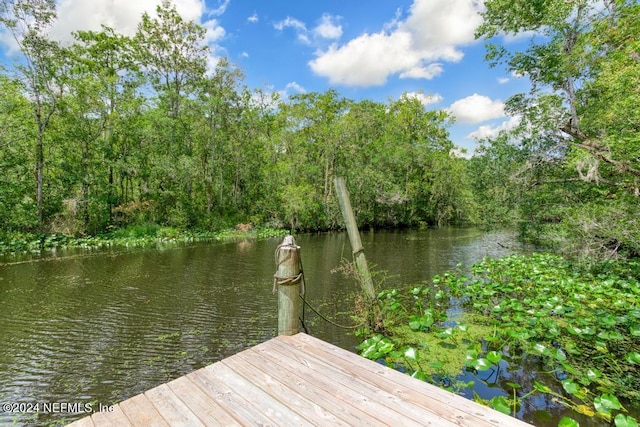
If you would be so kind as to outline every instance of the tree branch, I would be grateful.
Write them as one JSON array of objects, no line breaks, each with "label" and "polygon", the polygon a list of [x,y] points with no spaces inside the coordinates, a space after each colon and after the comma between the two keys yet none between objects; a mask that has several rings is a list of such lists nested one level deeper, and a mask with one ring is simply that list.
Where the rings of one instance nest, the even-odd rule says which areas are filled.
[{"label": "tree branch", "polygon": [[610,149],[597,140],[590,138],[585,134],[574,126],[573,127],[571,121],[568,124],[558,129],[575,139],[569,143],[585,150],[598,159],[615,167],[618,171],[631,174],[640,178],[640,170],[633,167],[627,162],[614,160],[605,154],[610,153]]}]

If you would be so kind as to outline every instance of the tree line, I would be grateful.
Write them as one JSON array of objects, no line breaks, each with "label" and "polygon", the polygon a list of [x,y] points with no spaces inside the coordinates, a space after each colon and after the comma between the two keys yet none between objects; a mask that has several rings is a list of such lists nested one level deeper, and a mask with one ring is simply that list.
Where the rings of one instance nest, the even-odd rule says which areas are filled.
[{"label": "tree line", "polygon": [[406,97],[385,103],[344,99],[335,90],[295,95],[283,100],[273,93],[245,88],[241,71],[222,57],[214,68],[208,70],[204,28],[183,20],[169,1],[162,2],[153,17],[145,13],[133,38],[118,34],[112,28],[74,33],[74,42],[65,46],[47,37],[47,31],[55,19],[55,2],[46,0],[1,1],[0,20],[14,36],[23,56],[17,67],[0,75],[0,147],[0,219],[4,230],[93,234],[135,223],[157,223],[179,228],[209,229],[243,221],[300,229],[330,229],[338,227],[338,210],[333,193],[333,178],[339,173],[349,181],[359,219],[364,225],[385,226],[450,223],[465,220],[469,195],[464,186],[464,161],[450,154],[453,146],[446,132],[449,117],[443,112],[426,111],[417,100]]},{"label": "tree line", "polygon": [[[375,227],[460,224],[517,227],[522,237],[576,253],[611,256],[640,254],[640,132],[640,10],[636,2],[620,0],[567,2],[563,0],[543,2],[486,0],[483,23],[475,35],[487,41],[487,61],[531,81],[531,92],[510,97],[506,110],[520,119],[518,127],[482,142],[470,160],[455,155],[447,130],[453,119],[444,111],[427,111],[417,99],[407,96],[385,102],[347,100],[334,90],[293,95],[285,99],[263,90],[251,90],[244,85],[242,71],[222,57],[214,67],[209,66],[204,28],[182,19],[170,1],[163,1],[154,15],[144,14],[134,36],[125,36],[108,27],[74,33],[74,42],[64,45],[46,36],[56,17],[54,0],[0,0],[0,23],[14,38],[22,59],[0,73],[0,219],[4,232],[58,233],[92,235],[134,224],[159,224],[182,229],[212,230],[242,222],[305,230],[326,230],[340,227],[339,210],[334,196],[333,177],[345,176],[360,225]],[[495,42],[503,35],[535,34],[526,50],[512,51],[509,44]]]}]

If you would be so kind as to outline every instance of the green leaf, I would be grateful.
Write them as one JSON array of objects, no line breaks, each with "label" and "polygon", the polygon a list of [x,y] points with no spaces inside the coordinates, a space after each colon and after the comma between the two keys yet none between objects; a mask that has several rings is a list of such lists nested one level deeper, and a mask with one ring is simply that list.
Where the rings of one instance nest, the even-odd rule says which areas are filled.
[{"label": "green leaf", "polygon": [[572,379],[568,379],[561,382],[564,389],[567,393],[574,395],[578,392],[579,388],[578,384],[576,384]]},{"label": "green leaf", "polygon": [[546,356],[546,355],[550,354],[550,350],[544,345],[540,343],[536,343],[533,347],[533,351],[539,354],[540,355]]},{"label": "green leaf", "polygon": [[561,349],[554,349],[552,353],[554,358],[558,361],[561,362],[568,360],[567,359],[566,353]]},{"label": "green leaf", "polygon": [[594,399],[594,406],[597,412],[602,413],[600,414],[610,415],[612,409],[621,409],[621,405],[616,397],[610,394],[604,394],[599,396]]},{"label": "green leaf", "polygon": [[540,392],[545,393],[552,393],[552,391],[549,387],[542,384],[535,380],[534,381],[534,389]]},{"label": "green leaf", "polygon": [[389,341],[384,341],[386,342],[382,342],[382,344],[378,346],[379,351],[383,354],[386,354],[393,350],[394,345],[393,343]]},{"label": "green leaf", "polygon": [[444,367],[444,362],[440,361],[434,361],[436,362],[431,362],[429,365],[432,369],[437,370],[442,369],[443,365]]},{"label": "green leaf", "polygon": [[465,332],[467,332],[469,327],[465,324],[461,324],[457,325],[457,327],[460,331]]},{"label": "green leaf", "polygon": [[601,377],[601,372],[597,369],[588,369],[586,374],[590,381],[591,380],[592,381]]},{"label": "green leaf", "polygon": [[494,351],[490,351],[492,352],[487,353],[486,357],[490,362],[494,364],[498,364],[502,359],[502,355],[500,352]]},{"label": "green leaf", "polygon": [[444,339],[450,338],[454,333],[454,331],[452,327],[448,327],[439,333],[439,338]]},{"label": "green leaf", "polygon": [[638,427],[638,423],[636,419],[630,416],[626,416],[626,415],[619,413],[614,419],[615,425],[618,427]]},{"label": "green leaf", "polygon": [[483,358],[477,358],[473,364],[473,368],[480,372],[488,370],[491,366],[490,362],[487,359]]},{"label": "green leaf", "polygon": [[629,363],[640,364],[640,353],[636,352],[631,352],[626,355],[626,359]]},{"label": "green leaf", "polygon": [[426,374],[421,370],[419,370],[415,372],[410,376],[412,377],[422,381],[424,381],[426,382],[428,378]]},{"label": "green leaf", "polygon": [[405,358],[412,361],[417,361],[418,359],[418,355],[417,351],[414,347],[410,347],[405,350],[404,355]]},{"label": "green leaf", "polygon": [[413,315],[415,316],[411,316],[409,322],[410,329],[413,331],[417,331],[421,330],[421,326],[422,324],[420,320],[420,318],[421,317]]},{"label": "green leaf", "polygon": [[505,414],[510,415],[511,411],[510,405],[504,396],[495,396],[490,400],[491,404],[492,407],[496,410]]},{"label": "green leaf", "polygon": [[579,423],[573,419],[568,417],[564,417],[558,422],[558,427],[579,427]]}]

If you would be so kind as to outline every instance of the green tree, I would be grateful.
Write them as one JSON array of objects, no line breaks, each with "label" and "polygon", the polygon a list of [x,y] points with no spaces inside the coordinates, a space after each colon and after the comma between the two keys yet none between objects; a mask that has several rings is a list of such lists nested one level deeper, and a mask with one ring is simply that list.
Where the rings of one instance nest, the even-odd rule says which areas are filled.
[{"label": "green tree", "polygon": [[[638,104],[640,100],[640,62],[638,58],[640,34],[638,20],[640,9],[636,2],[617,0],[602,2],[586,0],[567,2],[559,0],[540,2],[490,0],[485,3],[484,22],[477,30],[477,36],[488,40],[488,59],[492,65],[505,64],[508,70],[528,77],[532,84],[531,93],[516,95],[507,101],[509,113],[523,117],[520,128],[506,139],[527,157],[513,173],[529,176],[527,183],[518,188],[528,196],[522,198],[529,218],[521,217],[537,230],[573,251],[616,255],[623,250],[630,254],[640,254],[640,234],[631,230],[637,230],[637,221],[632,213],[640,207],[640,144],[637,130]],[[498,34],[513,34],[534,33],[527,50],[512,52],[494,42]]]},{"label": "green tree", "polygon": [[81,187],[78,195],[73,194],[76,189],[70,189],[68,196],[79,202],[83,225],[90,228],[94,234],[113,222],[113,208],[128,201],[122,191],[118,194],[116,181],[128,175],[127,161],[126,138],[121,131],[142,102],[137,92],[141,83],[140,73],[133,59],[133,44],[130,38],[117,34],[112,28],[104,27],[101,32],[82,31],[75,34],[76,42],[69,50],[69,71],[66,76],[66,85],[69,89],[69,95],[63,98],[61,105],[64,119],[64,139],[78,147],[69,151],[67,156],[74,156],[78,161],[71,162]]},{"label": "green tree", "polygon": [[29,125],[32,118],[31,106],[27,99],[22,95],[20,86],[16,81],[12,81],[6,76],[0,74],[0,141],[0,205],[0,220],[5,231],[35,230],[38,225],[38,215],[35,197],[35,183],[33,179],[34,153],[30,145],[35,137],[35,128]]},{"label": "green tree", "polygon": [[198,220],[194,207],[194,176],[192,172],[195,168],[193,154],[194,145],[193,134],[194,116],[197,112],[188,98],[195,96],[199,83],[205,77],[208,48],[204,42],[205,29],[192,21],[185,21],[178,13],[174,5],[169,1],[165,0],[156,9],[156,17],[151,18],[149,14],[144,14],[135,37],[136,59],[149,78],[150,85],[157,95],[154,110],[150,110],[148,115],[152,128],[147,135],[154,147],[150,161],[150,186],[151,196],[157,203],[158,215],[170,224],[181,226],[191,226]]},{"label": "green tree", "polygon": [[57,110],[59,100],[63,93],[63,88],[60,81],[65,56],[62,49],[58,43],[48,38],[47,31],[56,18],[55,2],[51,0],[0,0],[0,23],[8,29],[23,57],[16,69],[22,89],[28,96],[33,105],[32,123],[36,130],[34,147],[35,175],[35,195],[39,227],[43,232],[45,223],[45,200],[44,196],[45,178],[45,147],[47,140],[47,134],[53,117]]}]

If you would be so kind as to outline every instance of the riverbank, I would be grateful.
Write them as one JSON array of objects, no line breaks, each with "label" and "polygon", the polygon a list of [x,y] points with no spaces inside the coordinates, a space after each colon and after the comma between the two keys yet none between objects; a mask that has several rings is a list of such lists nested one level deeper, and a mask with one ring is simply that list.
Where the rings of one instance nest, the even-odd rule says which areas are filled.
[{"label": "riverbank", "polygon": [[289,230],[266,227],[254,227],[249,224],[240,224],[235,227],[215,231],[199,230],[184,230],[152,224],[131,226],[94,236],[71,236],[59,233],[44,235],[39,235],[32,233],[14,233],[0,234],[0,255],[35,255],[47,252],[53,252],[70,249],[96,249],[116,247],[127,247],[140,248],[163,244],[174,244],[222,240],[230,240],[242,238],[256,239],[283,236],[290,232]]}]

